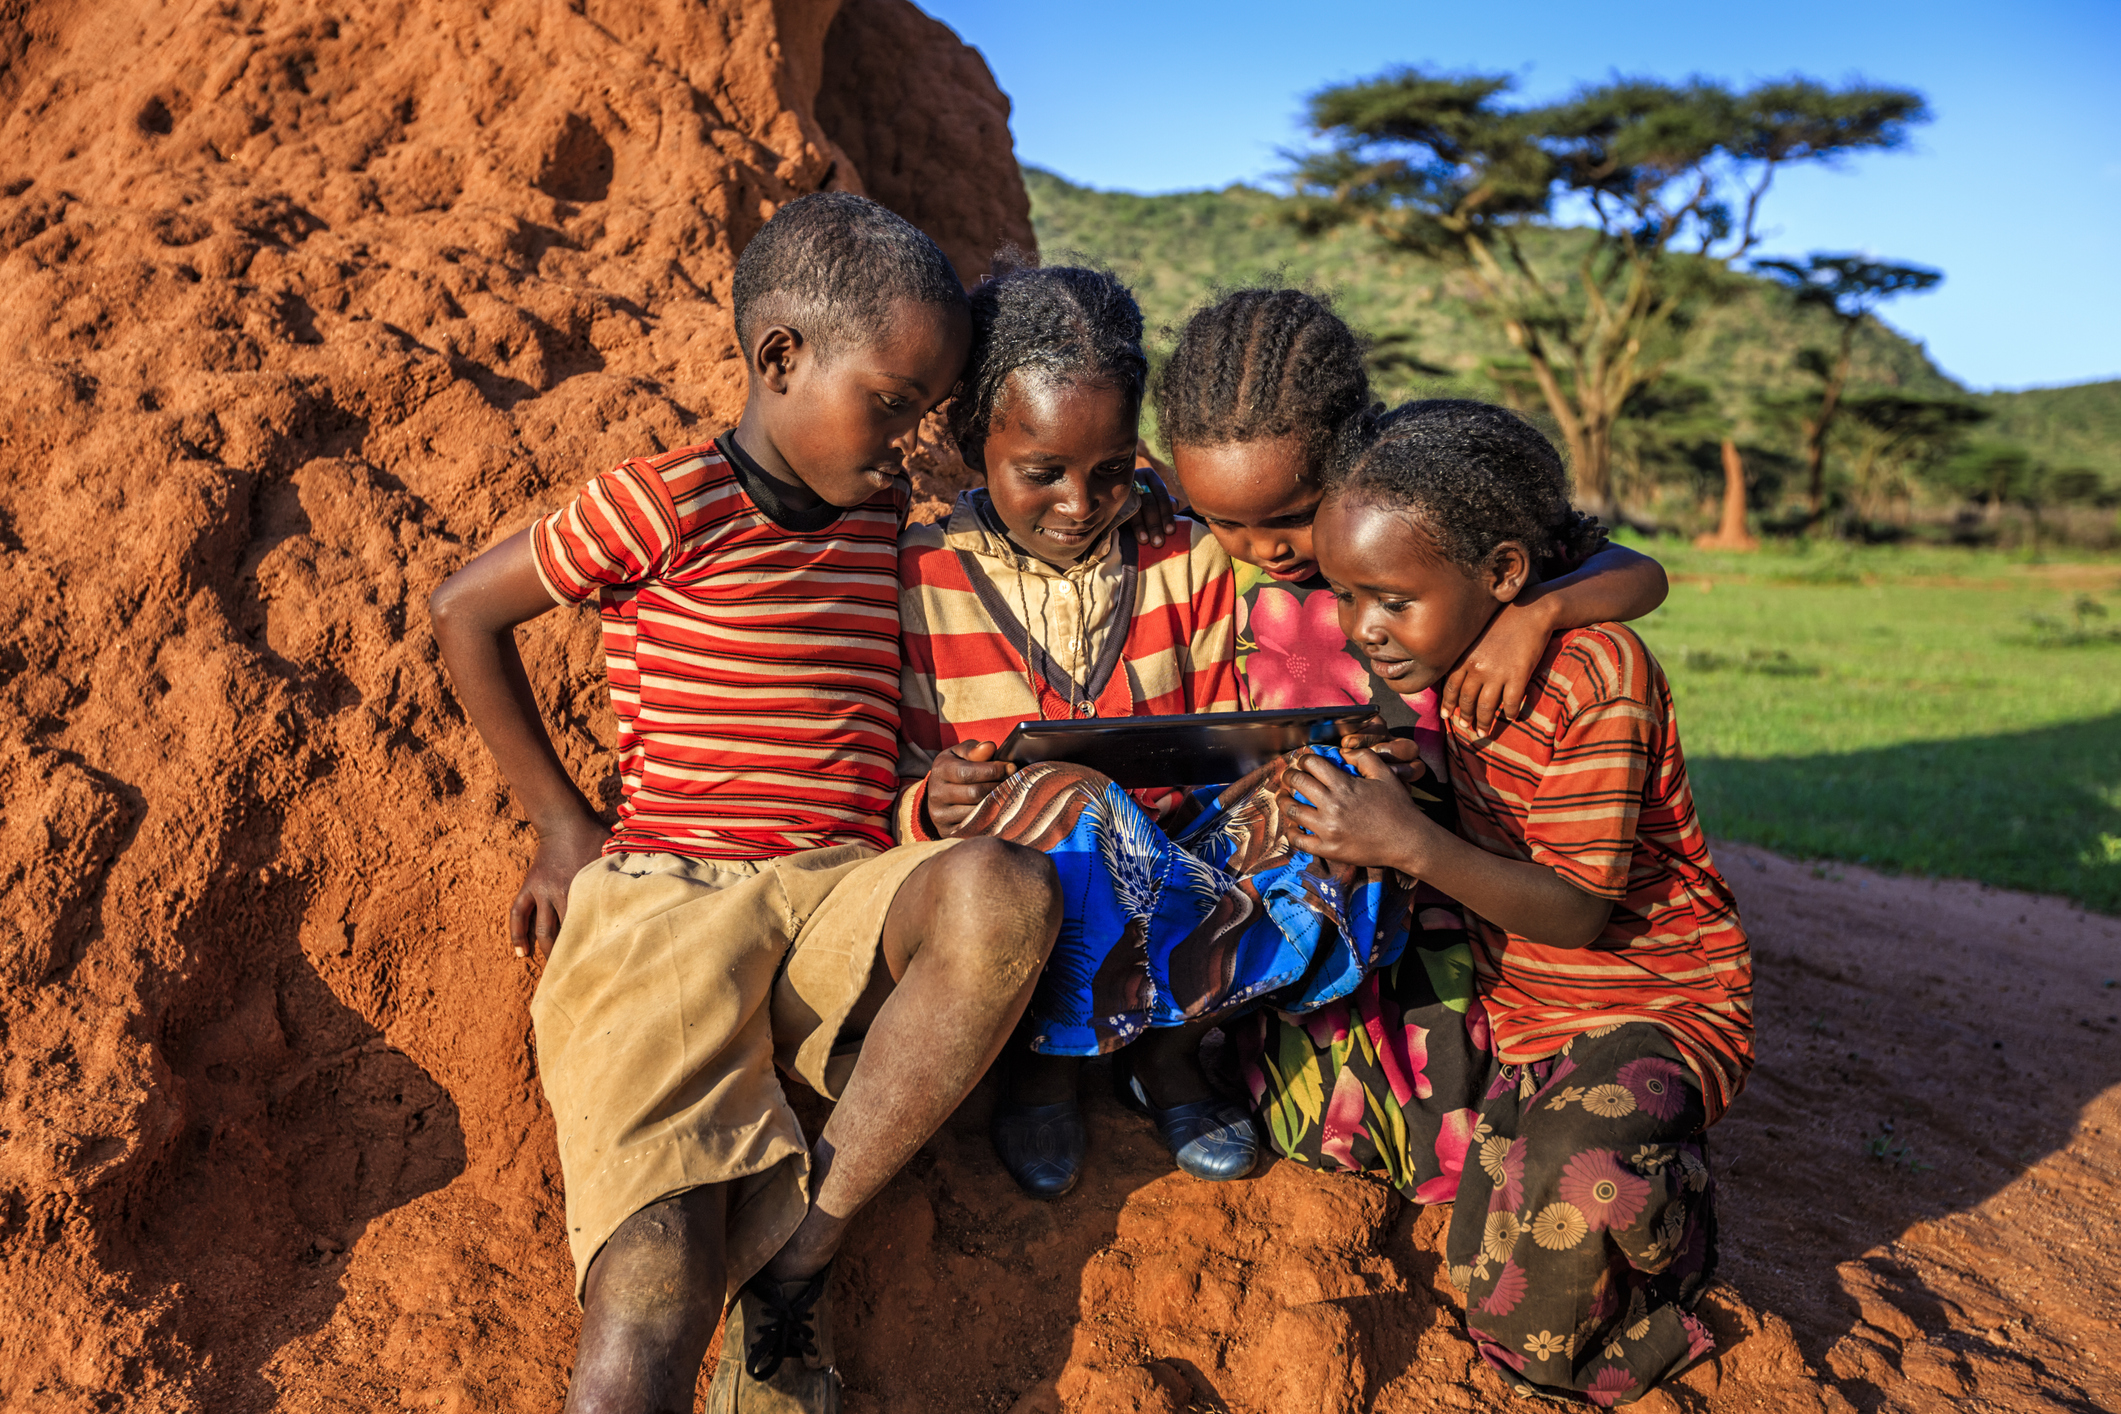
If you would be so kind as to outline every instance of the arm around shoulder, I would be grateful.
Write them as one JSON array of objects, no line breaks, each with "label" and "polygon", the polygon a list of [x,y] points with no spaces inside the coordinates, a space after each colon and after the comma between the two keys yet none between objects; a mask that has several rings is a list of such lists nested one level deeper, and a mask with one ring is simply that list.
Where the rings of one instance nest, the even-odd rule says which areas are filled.
[{"label": "arm around shoulder", "polygon": [[1608,543],[1572,572],[1541,584],[1533,593],[1533,603],[1545,603],[1554,631],[1565,631],[1603,622],[1624,622],[1638,619],[1659,608],[1669,594],[1669,579],[1662,565],[1655,559],[1620,545]]},{"label": "arm around shoulder", "polygon": [[1499,613],[1447,680],[1441,692],[1441,706],[1473,723],[1477,737],[1491,734],[1498,719],[1514,719],[1522,712],[1532,677],[1553,636],[1604,622],[1622,622],[1643,617],[1664,603],[1669,587],[1665,570],[1655,559],[1610,543],[1572,572],[1532,587]]}]

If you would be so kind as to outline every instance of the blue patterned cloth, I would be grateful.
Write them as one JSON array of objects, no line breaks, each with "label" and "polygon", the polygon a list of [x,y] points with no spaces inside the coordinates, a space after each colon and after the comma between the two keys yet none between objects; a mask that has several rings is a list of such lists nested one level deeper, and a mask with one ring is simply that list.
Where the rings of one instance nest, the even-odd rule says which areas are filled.
[{"label": "blue patterned cloth", "polygon": [[[1222,1018],[1267,1002],[1284,1012],[1307,1012],[1351,993],[1366,975],[1399,959],[1414,919],[1414,890],[1389,870],[1330,864],[1286,842],[1281,810],[1294,753],[1229,786],[1195,792],[1199,816],[1172,838],[1123,790],[1087,767],[1050,763],[1021,771],[993,793],[956,833],[996,835],[1044,851],[1058,869],[1066,909],[1059,937],[1031,1004],[1034,1050],[1053,1055],[1093,1055],[1123,1047],[1147,1029]],[[1313,753],[1352,773],[1336,749],[1317,747]]]}]

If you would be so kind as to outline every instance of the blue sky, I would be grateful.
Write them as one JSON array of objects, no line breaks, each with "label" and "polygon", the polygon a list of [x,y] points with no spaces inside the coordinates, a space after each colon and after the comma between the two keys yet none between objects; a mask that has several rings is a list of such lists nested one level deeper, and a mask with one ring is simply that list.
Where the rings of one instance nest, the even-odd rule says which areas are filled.
[{"label": "blue sky", "polygon": [[1016,0],[916,0],[982,51],[1012,101],[1019,158],[1092,186],[1153,193],[1249,181],[1267,185],[1286,164],[1277,152],[1310,140],[1301,122],[1303,98],[1316,88],[1407,63],[1517,74],[1522,97],[1543,99],[1618,72],[1676,79],[1696,73],[1736,83],[1797,72],[1835,81],[1857,76],[1924,91],[1936,116],[1908,149],[1781,177],[1764,210],[1772,237],[1761,253],[1855,250],[1945,270],[1942,287],[1888,306],[1884,317],[1926,345],[1943,370],[1976,389],[2042,386],[2121,376],[2121,0],[2024,0],[2013,4],[1788,1],[1773,7],[1553,3],[1448,7],[1358,0],[1300,6],[1248,0],[1076,0],[1032,6]]}]

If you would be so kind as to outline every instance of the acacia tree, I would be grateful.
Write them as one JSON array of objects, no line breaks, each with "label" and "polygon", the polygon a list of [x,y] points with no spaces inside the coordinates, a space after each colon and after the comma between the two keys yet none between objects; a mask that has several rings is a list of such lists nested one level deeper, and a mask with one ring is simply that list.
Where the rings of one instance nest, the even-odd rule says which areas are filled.
[{"label": "acacia tree", "polygon": [[1991,418],[1988,410],[1966,401],[1912,396],[1890,391],[1848,398],[1842,407],[1849,417],[1845,437],[1854,456],[1853,480],[1860,496],[1885,501],[1911,494],[1910,478],[1942,466],[1963,445],[1968,431]]},{"label": "acacia tree", "polygon": [[[1365,81],[1324,89],[1309,99],[1309,122],[1330,145],[1299,159],[1290,216],[1309,231],[1359,221],[1393,246],[1444,259],[1467,272],[1481,310],[1518,350],[1568,445],[1581,496],[1610,514],[1612,430],[1632,392],[1657,378],[1677,354],[1691,307],[1716,288],[1727,263],[1757,245],[1760,206],[1778,171],[1795,163],[1826,162],[1859,149],[1893,149],[1928,115],[1920,94],[1859,84],[1836,90],[1802,77],[1770,82],[1739,93],[1700,78],[1681,84],[1626,78],[1583,89],[1556,104],[1511,107],[1503,100],[1514,82],[1504,75],[1449,76],[1404,67]],[[1554,226],[1557,206],[1572,196],[1592,214],[1571,270],[1546,269],[1525,248],[1529,231]]]},{"label": "acacia tree", "polygon": [[1882,302],[1901,294],[1931,289],[1943,279],[1942,272],[1924,267],[1878,263],[1860,256],[1813,253],[1804,263],[1781,259],[1754,260],[1752,268],[1783,286],[1799,306],[1821,309],[1838,323],[1838,348],[1832,356],[1817,348],[1803,348],[1797,355],[1798,366],[1821,381],[1818,400],[1801,417],[1803,459],[1806,464],[1809,517],[1816,523],[1824,507],[1824,464],[1828,438],[1846,387],[1857,330]]}]

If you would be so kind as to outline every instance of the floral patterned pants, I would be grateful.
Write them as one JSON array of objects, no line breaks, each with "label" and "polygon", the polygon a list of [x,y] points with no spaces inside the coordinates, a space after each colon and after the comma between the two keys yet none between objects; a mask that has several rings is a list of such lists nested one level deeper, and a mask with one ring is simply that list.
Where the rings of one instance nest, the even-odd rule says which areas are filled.
[{"label": "floral patterned pants", "polygon": [[1488,1029],[1480,1007],[1451,994],[1452,967],[1419,967],[1418,941],[1398,967],[1367,980],[1355,995],[1307,1018],[1263,1016],[1243,1043],[1249,1081],[1272,1142],[1288,1158],[1317,1167],[1379,1172],[1416,1203],[1456,1201],[1445,1249],[1449,1275],[1465,1296],[1466,1329],[1487,1361],[1524,1392],[1611,1407],[1631,1402],[1710,1352],[1714,1341],[1690,1309],[1714,1273],[1715,1221],[1699,1091],[1663,1031],[1639,1022],[1576,1038],[1562,1053],[1527,1065],[1504,1065],[1488,1053]]},{"label": "floral patterned pants", "polygon": [[1715,1247],[1714,1185],[1707,1165],[1701,1096],[1663,1031],[1645,1022],[1575,1039],[1567,1051],[1537,1063],[1498,1067],[1480,1107],[1447,1238],[1446,1257],[1453,1282],[1465,1293],[1467,1330],[1489,1363],[1539,1392],[1572,1392],[1604,1407],[1631,1401],[1713,1349],[1712,1338],[1690,1309],[1713,1274]]}]

